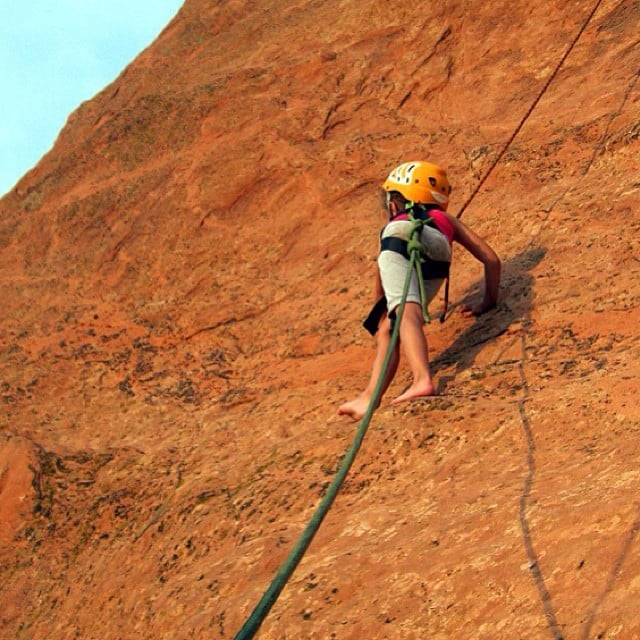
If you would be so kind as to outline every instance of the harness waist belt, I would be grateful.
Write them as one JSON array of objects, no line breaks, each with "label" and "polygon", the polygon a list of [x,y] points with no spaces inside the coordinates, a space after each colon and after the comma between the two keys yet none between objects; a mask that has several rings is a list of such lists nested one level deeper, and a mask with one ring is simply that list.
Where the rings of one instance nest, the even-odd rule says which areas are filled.
[{"label": "harness waist belt", "polygon": [[[423,278],[427,280],[444,279],[449,278],[450,262],[446,261],[436,261],[421,253],[421,269]],[[386,237],[381,240],[381,251],[389,250],[398,253],[403,256],[409,261],[410,258],[407,248],[408,242],[396,237]]]}]

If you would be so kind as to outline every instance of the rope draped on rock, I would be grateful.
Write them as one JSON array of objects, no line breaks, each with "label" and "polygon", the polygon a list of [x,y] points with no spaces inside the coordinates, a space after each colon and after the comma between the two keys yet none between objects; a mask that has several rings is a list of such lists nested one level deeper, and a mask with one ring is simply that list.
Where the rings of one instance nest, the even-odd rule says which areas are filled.
[{"label": "rope draped on rock", "polygon": [[355,437],[325,495],[293,548],[279,569],[271,583],[233,640],[248,640],[253,638],[286,584],[298,565],[334,501],[353,463],[362,443],[374,412],[381,398],[383,385],[398,339],[400,326],[405,307],[413,270],[417,270],[420,286],[423,312],[427,323],[428,318],[422,273],[420,267],[422,247],[419,240],[423,225],[422,221],[414,219],[410,216],[412,226],[408,248],[410,258],[400,303],[378,381],[367,409],[360,423]]}]

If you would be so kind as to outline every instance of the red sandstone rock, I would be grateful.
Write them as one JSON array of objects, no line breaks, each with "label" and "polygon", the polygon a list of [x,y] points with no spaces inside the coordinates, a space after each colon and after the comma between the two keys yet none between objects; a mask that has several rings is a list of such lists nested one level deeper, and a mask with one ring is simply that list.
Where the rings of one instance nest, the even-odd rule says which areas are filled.
[{"label": "red sandstone rock", "polygon": [[[509,141],[593,8],[593,3],[394,3],[212,3],[190,0],[154,43],[109,86],[71,115],[52,150],[0,202],[0,634],[3,639],[232,638],[249,615],[316,508],[358,426],[334,420],[337,406],[364,386],[373,349],[360,324],[368,309],[379,225],[377,185],[400,160],[425,157],[448,166],[457,212]],[[640,638],[638,412],[640,259],[638,3],[604,2],[465,213],[463,220],[488,237],[505,262],[500,309],[475,321],[456,315],[426,328],[441,398],[378,410],[345,485],[297,570],[261,627],[261,639]],[[453,306],[476,290],[480,265],[456,251],[451,294]],[[403,367],[389,394],[408,382]]]}]

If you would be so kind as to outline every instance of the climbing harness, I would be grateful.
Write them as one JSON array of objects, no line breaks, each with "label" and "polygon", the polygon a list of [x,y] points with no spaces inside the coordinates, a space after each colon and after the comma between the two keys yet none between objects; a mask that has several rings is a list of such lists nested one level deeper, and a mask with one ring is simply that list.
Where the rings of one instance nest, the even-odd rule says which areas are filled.
[{"label": "climbing harness", "polygon": [[[426,255],[421,240],[421,234],[425,224],[424,220],[415,217],[410,212],[409,217],[412,226],[407,245],[407,250],[410,263],[414,265],[418,280],[420,293],[421,305],[425,324],[430,322],[430,317],[428,311],[428,303],[426,296],[424,282],[425,278],[433,278],[444,277],[448,278],[449,274],[449,262],[437,261],[433,260]],[[436,270],[440,270],[446,274],[443,276],[439,276],[434,273]],[[433,271],[429,268],[433,266]]]},{"label": "climbing harness", "polygon": [[[426,254],[420,240],[422,230],[426,225],[440,231],[431,218],[428,212],[434,208],[439,209],[439,205],[427,204],[425,210],[414,210],[414,203],[410,203],[409,207],[403,214],[407,220],[412,223],[408,241],[398,237],[390,236],[381,239],[380,251],[390,250],[399,254],[408,260],[411,248],[417,249],[419,253],[419,262],[416,267],[425,322],[429,324],[430,318],[426,305],[426,297],[424,285],[424,280],[442,279],[446,281],[445,292],[448,290],[451,260],[435,260]],[[363,327],[372,335],[376,334],[380,320],[386,311],[386,299],[383,295],[374,305],[363,323]],[[448,294],[445,293],[444,302],[444,309],[439,321],[444,322],[448,305]],[[389,316],[393,320],[393,313]]]}]

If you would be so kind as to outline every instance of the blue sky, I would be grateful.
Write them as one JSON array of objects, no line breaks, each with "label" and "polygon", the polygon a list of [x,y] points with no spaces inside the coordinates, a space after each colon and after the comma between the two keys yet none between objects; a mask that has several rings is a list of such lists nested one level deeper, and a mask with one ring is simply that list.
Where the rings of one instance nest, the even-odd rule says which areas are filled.
[{"label": "blue sky", "polygon": [[70,113],[113,81],[126,66],[155,39],[182,6],[184,0],[0,0],[0,93],[2,97],[0,111],[0,196],[5,194],[51,147]]}]

